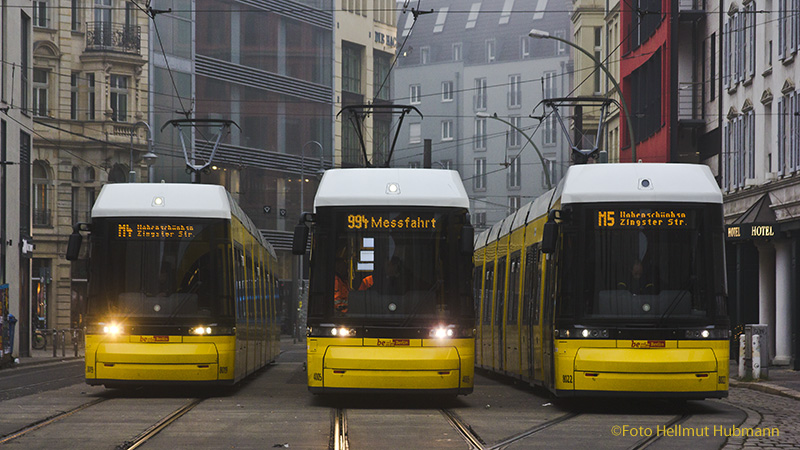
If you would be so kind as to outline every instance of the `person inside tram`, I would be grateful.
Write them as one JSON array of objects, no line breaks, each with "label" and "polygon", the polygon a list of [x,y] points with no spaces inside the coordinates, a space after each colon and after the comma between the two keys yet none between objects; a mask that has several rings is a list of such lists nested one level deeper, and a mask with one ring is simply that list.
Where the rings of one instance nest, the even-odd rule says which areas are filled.
[{"label": "person inside tram", "polygon": [[[342,257],[336,259],[335,265],[334,305],[335,311],[342,314],[347,314],[348,308],[350,287],[349,278],[350,280],[348,267],[349,263],[348,258]],[[372,287],[374,283],[373,276],[370,274],[363,278],[358,289],[360,291],[364,291]],[[343,251],[336,254],[343,254]]]},{"label": "person inside tram", "polygon": [[617,289],[624,289],[629,291],[633,294],[648,294],[653,293],[655,286],[645,274],[644,266],[641,260],[635,259],[633,263],[626,279],[617,283]]}]

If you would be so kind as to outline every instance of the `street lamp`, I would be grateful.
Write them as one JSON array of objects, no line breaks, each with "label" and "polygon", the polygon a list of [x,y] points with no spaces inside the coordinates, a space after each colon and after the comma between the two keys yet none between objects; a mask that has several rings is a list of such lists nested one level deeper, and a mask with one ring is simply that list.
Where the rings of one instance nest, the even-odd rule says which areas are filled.
[{"label": "street lamp", "polygon": [[539,157],[541,162],[548,190],[552,188],[549,170],[548,169],[544,158],[541,152],[533,142],[531,138],[519,128],[510,122],[500,118],[496,113],[490,114],[483,112],[479,112],[475,115],[480,118],[491,118],[497,120],[506,124],[510,127],[514,129],[527,139],[527,140],[534,149]]},{"label": "street lamp", "polygon": [[576,49],[586,55],[594,62],[596,66],[604,71],[616,89],[620,96],[621,103],[626,119],[631,147],[633,163],[637,161],[636,152],[636,146],[630,112],[629,112],[625,98],[617,81],[604,64],[603,64],[591,53],[574,43],[565,39],[553,35],[542,30],[532,29],[529,33],[529,37],[540,39],[552,39],[570,46]]},{"label": "street lamp", "polygon": [[149,182],[152,182],[152,175],[150,171],[150,168],[157,157],[152,151],[152,146],[153,142],[152,135],[152,130],[149,124],[143,121],[139,121],[134,124],[131,130],[130,137],[130,159],[129,182],[135,182],[134,159],[134,155],[133,138],[138,127],[138,126],[142,125],[146,127],[148,132],[148,152],[143,157],[148,166],[148,172]]}]

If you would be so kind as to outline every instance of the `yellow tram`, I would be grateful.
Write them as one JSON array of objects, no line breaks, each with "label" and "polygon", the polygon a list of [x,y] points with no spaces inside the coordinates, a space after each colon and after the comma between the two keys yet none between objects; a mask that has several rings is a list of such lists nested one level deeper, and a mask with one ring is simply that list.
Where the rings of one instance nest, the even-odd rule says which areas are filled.
[{"label": "yellow tram", "polygon": [[86,316],[86,349],[85,380],[90,385],[117,386],[166,383],[227,385],[233,384],[274,360],[279,352],[279,327],[276,321],[278,302],[277,280],[273,274],[276,262],[275,252],[223,187],[214,185],[186,184],[111,184],[103,187],[92,210],[91,224],[77,224],[70,240],[68,259],[77,260],[81,240],[79,231],[91,231],[89,251],[90,272]]},{"label": "yellow tram", "polygon": [[365,169],[338,169],[325,172],[316,195],[313,214],[306,213],[295,231],[294,253],[304,255],[309,226],[312,231],[310,258],[310,290],[308,303],[307,356],[308,387],[312,393],[373,392],[468,394],[473,390],[474,356],[474,309],[470,283],[474,233],[468,215],[469,200],[457,172],[445,170],[369,168]]},{"label": "yellow tram", "polygon": [[643,396],[689,398],[726,398],[728,390],[729,322],[726,311],[722,202],[720,189],[706,166],[681,164],[599,164],[571,166],[559,185],[476,237],[473,287],[479,307],[476,365],[544,387],[558,396]]}]

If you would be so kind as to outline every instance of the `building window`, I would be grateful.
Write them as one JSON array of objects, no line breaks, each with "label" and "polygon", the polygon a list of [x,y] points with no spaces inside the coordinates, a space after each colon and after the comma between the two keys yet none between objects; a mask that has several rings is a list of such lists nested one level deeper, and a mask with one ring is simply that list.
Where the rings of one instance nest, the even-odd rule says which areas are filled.
[{"label": "building window", "polygon": [[508,188],[521,188],[521,156],[517,156],[512,158],[509,165],[508,178]]},{"label": "building window", "polygon": [[449,10],[449,7],[442,7],[439,11],[436,20],[433,31],[434,33],[438,33],[442,32],[446,20],[447,14]]},{"label": "building window", "polygon": [[486,190],[486,158],[476,158],[475,161],[474,170],[473,185],[475,190]]},{"label": "building window", "polygon": [[33,198],[33,226],[46,227],[51,225],[51,214],[49,202],[49,181],[48,168],[47,164],[41,161],[35,161],[32,168]]},{"label": "building window", "polygon": [[509,122],[514,126],[509,126],[508,135],[508,146],[513,148],[515,147],[519,147],[521,143],[521,136],[518,130],[521,129],[521,117],[517,116],[509,116]]},{"label": "building window", "polygon": [[[556,49],[556,54],[558,55],[562,55],[566,54],[567,51],[566,44],[560,41],[555,41]],[[553,36],[563,39],[565,39],[565,32],[562,30],[556,30],[553,34],[555,35]]]},{"label": "building window", "polygon": [[128,77],[117,75],[110,75],[110,98],[112,114],[110,120],[118,122],[126,122],[128,115]]},{"label": "building window", "polygon": [[475,136],[474,140],[475,144],[475,149],[480,150],[486,150],[487,134],[487,118],[476,118],[475,127]]},{"label": "building window", "polygon": [[475,85],[474,110],[485,110],[487,107],[487,82],[486,78],[476,78],[475,81]]},{"label": "building window", "polygon": [[453,81],[443,81],[441,87],[442,85],[442,97],[441,97],[443,102],[448,102],[453,100]]},{"label": "building window", "polygon": [[39,28],[49,28],[50,23],[48,15],[48,2],[45,0],[33,0],[33,26]]},{"label": "building window", "polygon": [[495,39],[491,39],[486,41],[486,61],[490,63],[494,61],[495,61]]},{"label": "building window", "polygon": [[49,75],[48,71],[41,69],[33,69],[33,115],[38,116],[48,116],[48,79]]},{"label": "building window", "polygon": [[421,124],[416,123],[414,124],[410,124],[409,129],[409,143],[416,144],[421,142]]},{"label": "building window", "polygon": [[521,59],[525,59],[529,57],[530,55],[530,37],[528,36],[523,36],[520,40],[521,55]]},{"label": "building window", "polygon": [[419,168],[420,166],[420,165],[419,161],[411,161],[413,162],[409,162],[408,165],[409,168]]},{"label": "building window", "polygon": [[80,199],[80,194],[81,188],[77,186],[73,186],[71,189],[72,212],[71,217],[72,225],[77,223],[81,220],[81,216]]},{"label": "building window", "polygon": [[77,120],[78,118],[79,87],[79,74],[80,73],[76,72],[71,73],[70,86],[70,120]]},{"label": "building window", "polygon": [[443,160],[441,161],[440,162],[441,168],[447,170],[451,170],[452,168],[452,160]]},{"label": "building window", "polygon": [[[594,56],[596,61],[602,61],[602,27],[594,27]],[[594,93],[598,96],[601,92],[601,71],[600,67],[595,67],[593,73],[594,89]]]},{"label": "building window", "polygon": [[95,102],[96,98],[95,87],[95,73],[86,73],[87,91],[87,120],[95,120]]},{"label": "building window", "polygon": [[521,106],[522,95],[521,94],[521,75],[509,75],[508,94],[508,106],[511,108],[516,108]]},{"label": "building window", "polygon": [[479,15],[481,4],[480,2],[472,3],[468,16],[465,28],[468,29],[474,28],[476,24]]},{"label": "building window", "polygon": [[391,55],[387,53],[378,51],[373,51],[373,89],[377,90],[374,95],[375,99],[390,100],[390,87]]},{"label": "building window", "polygon": [[461,61],[462,59],[462,44],[460,43],[455,43],[452,45],[452,49],[453,61]]},{"label": "building window", "polygon": [[[556,144],[556,138],[557,132],[555,120],[556,120],[555,115],[551,112],[544,118],[544,133],[543,140],[544,144],[549,145]],[[551,98],[555,98],[558,94],[555,81],[556,72],[546,72],[544,75],[544,90],[543,94],[545,99]]]},{"label": "building window", "polygon": [[423,47],[421,48],[420,49],[420,63],[423,65],[430,63],[429,62],[430,47]]},{"label": "building window", "polygon": [[410,86],[409,95],[411,105],[412,104],[420,104],[421,102],[421,85],[417,84]]},{"label": "building window", "polygon": [[441,122],[442,127],[441,128],[441,137],[442,141],[448,141],[453,140],[453,120],[446,120]]},{"label": "building window", "polygon": [[520,208],[520,204],[521,200],[520,196],[509,196],[508,199],[509,214],[511,214],[515,212]]},{"label": "building window", "polygon": [[342,47],[343,56],[342,59],[342,90],[348,92],[358,94],[362,94],[362,82],[361,78],[362,66],[362,52],[361,47],[343,42]]},{"label": "building window", "polygon": [[[23,12],[21,12],[21,17],[20,61],[20,86],[21,92],[20,107],[23,112],[27,112],[29,107],[29,99],[28,95],[29,89],[29,59],[30,27],[30,18]],[[8,9],[3,9],[3,14],[7,13]],[[5,79],[2,84],[5,85]]]},{"label": "building window", "polygon": [[82,16],[81,11],[81,5],[80,0],[71,0],[71,31],[81,31],[81,20]]}]

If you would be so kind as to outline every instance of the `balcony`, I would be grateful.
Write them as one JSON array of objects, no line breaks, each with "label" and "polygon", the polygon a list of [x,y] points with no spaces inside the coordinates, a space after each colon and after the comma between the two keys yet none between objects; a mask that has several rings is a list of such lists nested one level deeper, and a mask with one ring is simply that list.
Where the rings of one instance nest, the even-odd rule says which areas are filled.
[{"label": "balcony", "polygon": [[141,45],[141,33],[140,26],[129,26],[120,24],[99,21],[101,22],[87,22],[86,33],[86,51],[96,51],[113,52],[140,55]]},{"label": "balcony", "polygon": [[685,124],[694,124],[699,125],[704,123],[702,96],[703,83],[689,82],[680,82],[678,90],[678,121]]},{"label": "balcony", "polygon": [[705,0],[679,0],[679,20],[683,22],[696,22],[705,18],[706,2]]}]

